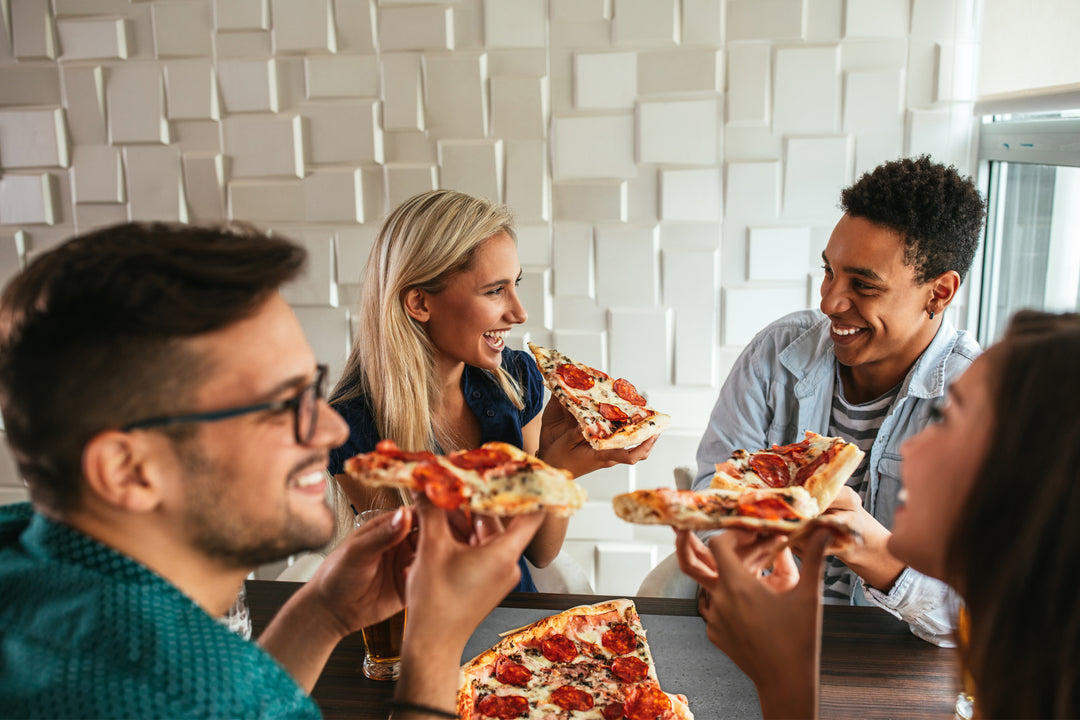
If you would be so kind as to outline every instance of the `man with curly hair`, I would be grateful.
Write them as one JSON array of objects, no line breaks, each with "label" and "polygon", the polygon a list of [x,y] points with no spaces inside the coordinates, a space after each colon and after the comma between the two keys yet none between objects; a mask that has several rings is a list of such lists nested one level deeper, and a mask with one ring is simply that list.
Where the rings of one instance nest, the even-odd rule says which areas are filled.
[{"label": "man with curly hair", "polygon": [[861,532],[863,543],[830,557],[825,574],[825,602],[877,605],[906,621],[916,635],[936,644],[950,645],[953,628],[946,586],[899,563],[886,549],[899,491],[900,444],[934,419],[947,385],[970,365],[981,349],[968,333],[956,330],[944,316],[975,256],[986,207],[971,179],[924,156],[884,163],[841,192],[843,214],[822,253],[824,275],[819,311],[800,311],[781,318],[762,330],[741,353],[722,389],[698,449],[695,490],[708,486],[716,465],[740,447],[751,450],[801,441],[806,430],[845,438],[865,451],[864,459],[828,511]]}]

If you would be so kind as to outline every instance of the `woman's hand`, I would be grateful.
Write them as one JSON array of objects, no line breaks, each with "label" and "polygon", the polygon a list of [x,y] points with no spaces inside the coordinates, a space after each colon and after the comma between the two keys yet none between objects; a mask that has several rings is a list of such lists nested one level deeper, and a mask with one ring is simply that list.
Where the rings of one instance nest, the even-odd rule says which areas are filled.
[{"label": "woman's hand", "polygon": [[551,397],[543,412],[537,456],[549,464],[569,471],[576,477],[618,464],[634,464],[648,457],[658,437],[654,436],[632,448],[597,450],[591,447],[585,439],[575,419],[562,405],[557,398]]}]

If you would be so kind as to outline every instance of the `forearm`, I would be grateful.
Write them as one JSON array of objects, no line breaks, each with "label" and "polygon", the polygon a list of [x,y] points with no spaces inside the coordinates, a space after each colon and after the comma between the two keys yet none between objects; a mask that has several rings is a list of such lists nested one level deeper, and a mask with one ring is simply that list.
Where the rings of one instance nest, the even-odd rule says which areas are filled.
[{"label": "forearm", "polygon": [[[457,637],[460,633],[439,623],[437,617],[429,621],[414,614],[409,616],[403,641],[400,671],[394,694],[394,699],[449,712],[455,711],[457,693],[460,680],[460,661],[467,637]],[[423,713],[411,711],[395,713],[394,717],[428,717]]]},{"label": "forearm", "polygon": [[314,596],[314,591],[309,584],[301,587],[285,604],[259,638],[258,643],[282,665],[306,692],[311,692],[331,653],[340,641],[348,632],[322,606]]},{"label": "forearm", "polygon": [[550,564],[558,554],[562,547],[568,527],[569,518],[562,518],[549,514],[526,549],[525,554],[527,559],[538,568],[543,568]]}]

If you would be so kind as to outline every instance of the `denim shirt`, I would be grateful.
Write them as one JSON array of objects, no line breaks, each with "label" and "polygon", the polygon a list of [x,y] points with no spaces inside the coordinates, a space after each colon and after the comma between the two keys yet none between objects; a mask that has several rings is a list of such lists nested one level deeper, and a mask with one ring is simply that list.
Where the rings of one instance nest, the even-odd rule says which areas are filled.
[{"label": "denim shirt", "polygon": [[[707,487],[718,462],[725,461],[736,448],[752,449],[799,442],[806,430],[828,435],[835,376],[835,357],[828,318],[815,309],[793,313],[773,322],[758,334],[739,356],[722,388],[697,452],[698,468],[693,488]],[[932,341],[908,372],[871,448],[868,469],[869,488],[864,503],[866,510],[886,528],[891,528],[900,488],[900,445],[928,424],[931,407],[944,396],[947,385],[958,377],[981,351],[975,339],[944,320]],[[887,594],[861,582],[852,589],[851,605],[877,605],[906,621],[916,635],[937,645],[950,646],[954,623],[952,616],[956,600],[945,584],[906,567]]]}]

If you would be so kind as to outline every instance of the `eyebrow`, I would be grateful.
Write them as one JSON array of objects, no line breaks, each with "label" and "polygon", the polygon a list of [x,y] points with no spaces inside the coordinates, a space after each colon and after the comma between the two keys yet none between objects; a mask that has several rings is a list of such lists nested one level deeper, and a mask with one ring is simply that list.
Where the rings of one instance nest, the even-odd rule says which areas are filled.
[{"label": "eyebrow", "polygon": [[282,381],[266,392],[261,395],[253,404],[265,402],[272,402],[286,391],[300,388],[310,381],[311,376],[307,375],[297,375]]},{"label": "eyebrow", "polygon": [[[846,273],[863,277],[878,282],[885,282],[885,279],[873,270],[869,268],[854,266],[843,266],[842,269]],[[827,265],[831,264],[823,251],[821,258]]]},{"label": "eyebrow", "polygon": [[519,272],[515,280],[505,279],[500,279],[490,283],[481,286],[481,289],[493,288],[496,287],[509,284],[512,282],[515,282],[523,277],[523,270],[519,270]]}]

